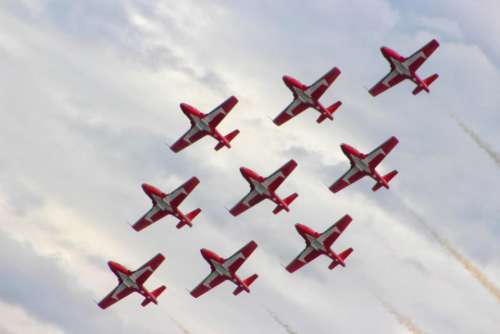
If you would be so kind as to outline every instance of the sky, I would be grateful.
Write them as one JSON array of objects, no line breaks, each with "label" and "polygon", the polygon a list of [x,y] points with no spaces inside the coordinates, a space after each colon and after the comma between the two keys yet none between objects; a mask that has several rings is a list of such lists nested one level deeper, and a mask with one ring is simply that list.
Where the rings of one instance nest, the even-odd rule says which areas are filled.
[{"label": "sky", "polygon": [[[500,300],[494,291],[500,285],[499,166],[500,47],[499,43],[498,1],[349,1],[171,1],[109,0],[105,1],[7,0],[0,2],[0,125],[2,132],[0,170],[0,264],[3,268],[0,290],[0,332],[5,333],[307,333],[411,333],[415,328],[424,333],[499,333]],[[419,70],[421,77],[440,73],[429,94],[412,95],[413,83],[405,82],[373,99],[366,91],[390,69],[379,50],[382,44],[408,56],[434,37],[441,46]],[[225,211],[249,191],[237,168],[246,166],[266,176],[293,157],[299,166],[279,189],[278,194],[300,193],[289,213],[272,214],[273,204],[267,201],[236,218]],[[317,113],[310,110],[278,128],[271,121],[293,98],[280,78],[286,73],[309,85],[335,65],[343,72],[321,100],[326,105],[342,100],[333,122],[316,123]],[[220,126],[221,133],[241,129],[230,150],[214,151],[215,142],[208,137],[176,155],[167,148],[190,126],[178,105],[184,101],[207,113],[232,94],[240,101]],[[350,167],[339,146],[345,142],[367,153],[394,134],[401,141],[379,168],[381,172],[400,171],[388,190],[370,191],[373,181],[364,179],[334,195],[326,188]],[[186,212],[202,207],[192,229],[177,230],[171,216],[138,233],[129,228],[151,205],[139,186],[145,181],[169,192],[194,175],[202,182],[180,206]],[[251,239],[260,245],[239,272],[241,277],[259,273],[251,293],[232,296],[233,285],[226,283],[195,300],[188,294],[210,271],[198,250],[206,247],[226,258]],[[105,263],[112,259],[134,270],[160,251],[167,259],[145,285],[150,288],[168,285],[157,306],[140,307],[141,297],[135,293],[104,312],[94,304],[115,287],[116,279]],[[283,269],[305,246],[293,226],[299,222],[321,232],[345,214],[353,216],[353,222],[332,247],[336,251],[354,247],[346,267],[329,271],[327,258],[319,258],[292,275]],[[492,285],[491,290],[477,277],[478,273]]]}]

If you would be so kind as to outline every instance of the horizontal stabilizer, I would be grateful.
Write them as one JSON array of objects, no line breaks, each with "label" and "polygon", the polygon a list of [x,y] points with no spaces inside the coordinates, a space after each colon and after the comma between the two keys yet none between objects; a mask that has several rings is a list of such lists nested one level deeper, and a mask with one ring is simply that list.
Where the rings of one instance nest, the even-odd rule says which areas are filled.
[{"label": "horizontal stabilizer", "polygon": [[424,85],[420,85],[415,88],[412,93],[414,94],[412,95],[416,95],[419,93],[424,89],[429,92],[428,87],[440,76],[436,73],[423,80]]},{"label": "horizontal stabilizer", "polygon": [[241,132],[237,129],[233,131],[225,136],[226,143],[220,141],[215,147],[216,152],[217,151],[221,149],[222,147],[227,146],[228,146],[229,149],[230,147],[229,143]]},{"label": "horizontal stabilizer", "polygon": [[[248,289],[253,282],[258,278],[258,275],[256,274],[253,275],[247,278],[242,282],[243,284],[248,290],[247,292],[249,292],[249,289]],[[240,286],[239,286],[234,290],[233,294],[236,296],[244,290],[244,288]]]},{"label": "horizontal stabilizer", "polygon": [[189,213],[185,216],[185,219],[183,219],[175,226],[179,229],[187,225],[190,227],[192,227],[192,222],[195,218],[201,211],[201,210],[202,209],[198,208]]},{"label": "horizontal stabilizer", "polygon": [[317,118],[317,123],[321,123],[327,118],[331,120],[333,120],[333,116],[332,115],[342,104],[342,102],[341,101],[337,101],[326,109],[326,113],[322,113],[318,119]]},{"label": "horizontal stabilizer", "polygon": [[[353,248],[349,248],[338,254],[339,259],[343,262],[346,260],[349,255],[353,252]],[[336,260],[334,260],[329,266],[328,268],[331,270],[335,268],[340,262]]]},{"label": "horizontal stabilizer", "polygon": [[382,187],[383,186],[387,188],[387,189],[389,188],[388,184],[398,173],[398,171],[397,170],[393,170],[393,171],[385,175],[383,178],[386,184],[379,182],[373,186],[372,191],[376,191]]},{"label": "horizontal stabilizer", "polygon": [[156,300],[162,292],[163,293],[165,289],[166,291],[166,286],[162,285],[164,286],[161,286],[152,292],[151,293],[152,297],[154,297],[154,299],[150,298],[145,298],[143,302],[140,304],[144,307],[148,305],[149,303],[153,302],[156,304],[157,304],[157,300]]},{"label": "horizontal stabilizer", "polygon": [[280,205],[282,204],[277,205],[277,206],[273,211],[274,214],[277,214],[283,210],[289,211],[288,206],[298,197],[298,193],[294,193],[292,194],[283,200],[283,201],[286,206]]}]

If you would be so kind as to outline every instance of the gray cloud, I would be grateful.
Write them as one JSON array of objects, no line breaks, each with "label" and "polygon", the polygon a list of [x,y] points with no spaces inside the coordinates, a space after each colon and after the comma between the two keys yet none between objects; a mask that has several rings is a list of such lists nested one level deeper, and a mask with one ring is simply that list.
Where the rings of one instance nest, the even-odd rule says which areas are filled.
[{"label": "gray cloud", "polygon": [[[26,244],[21,244],[2,235],[0,241],[0,259],[4,272],[0,289],[0,298],[5,301],[22,307],[33,316],[44,321],[55,324],[69,333],[106,333],[111,328],[118,333],[136,333],[139,329],[124,323],[108,312],[103,312],[93,303],[89,292],[84,290],[77,286],[74,279],[66,275],[60,268],[57,259],[38,256],[31,247]],[[34,274],[37,279],[32,279]],[[79,270],[75,267],[75,273]]]}]

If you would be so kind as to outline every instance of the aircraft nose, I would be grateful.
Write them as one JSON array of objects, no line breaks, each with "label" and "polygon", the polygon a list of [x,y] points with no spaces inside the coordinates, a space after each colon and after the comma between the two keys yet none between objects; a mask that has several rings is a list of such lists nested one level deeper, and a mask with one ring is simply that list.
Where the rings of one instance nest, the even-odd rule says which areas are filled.
[{"label": "aircraft nose", "polygon": [[249,169],[245,167],[241,167],[240,169],[240,173],[244,176],[246,176],[250,174],[250,170]]},{"label": "aircraft nose", "polygon": [[108,261],[108,266],[111,270],[115,270],[117,266],[117,263],[113,261]]},{"label": "aircraft nose", "polygon": [[284,83],[288,86],[292,86],[294,81],[294,80],[291,76],[287,75],[284,75],[282,78]]},{"label": "aircraft nose", "polygon": [[303,225],[301,224],[295,224],[295,227],[298,232],[301,233],[303,232]]},{"label": "aircraft nose", "polygon": [[148,183],[143,183],[141,186],[143,190],[146,194],[150,194],[155,192],[156,188],[151,185],[147,184]]}]

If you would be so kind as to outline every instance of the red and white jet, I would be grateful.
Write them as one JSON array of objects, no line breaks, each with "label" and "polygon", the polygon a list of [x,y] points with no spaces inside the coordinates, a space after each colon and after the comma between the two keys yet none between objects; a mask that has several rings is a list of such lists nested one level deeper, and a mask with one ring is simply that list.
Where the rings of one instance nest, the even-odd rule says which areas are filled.
[{"label": "red and white jet", "polygon": [[415,73],[419,68],[427,59],[438,48],[439,44],[434,38],[422,48],[406,59],[395,51],[386,47],[381,47],[381,51],[383,55],[389,63],[391,67],[391,71],[385,77],[369,90],[369,92],[372,96],[376,96],[388,89],[396,85],[405,79],[409,79],[418,86],[411,92],[415,95],[424,90],[428,93],[430,92],[428,87],[438,78],[438,74],[434,74],[423,80]]},{"label": "red and white jet", "polygon": [[118,279],[118,286],[113,290],[102,300],[97,305],[103,309],[105,309],[134,292],[138,292],[145,298],[140,305],[145,306],[152,302],[158,304],[157,297],[167,288],[163,285],[151,292],[144,287],[144,283],[161,264],[165,258],[162,254],[158,254],[138,269],[134,271],[131,271],[120,264],[112,261],[108,261],[108,266]]},{"label": "red and white jet", "polygon": [[294,98],[291,104],[288,105],[285,110],[280,113],[273,121],[277,125],[279,126],[311,107],[315,109],[321,114],[316,123],[320,123],[326,119],[334,120],[332,115],[342,103],[338,101],[326,108],[319,102],[320,98],[341,73],[336,66],[327,73],[310,86],[307,86],[295,79],[287,75],[283,76],[283,80],[288,88],[292,91]]},{"label": "red and white jet", "polygon": [[191,128],[176,142],[170,147],[173,152],[178,152],[202,138],[209,135],[218,141],[217,145],[214,147],[217,151],[224,147],[231,148],[230,143],[239,133],[238,128],[225,136],[221,135],[216,128],[219,124],[233,108],[237,104],[238,100],[235,96],[231,96],[208,114],[204,114],[198,110],[196,108],[185,103],[181,103],[180,107],[184,113],[189,119],[191,123]]},{"label": "red and white jet", "polygon": [[338,265],[345,267],[345,259],[352,253],[353,249],[349,248],[338,254],[331,250],[331,246],[347,227],[353,219],[348,215],[346,215],[337,222],[322,233],[319,233],[304,225],[300,224],[296,224],[295,227],[297,231],[304,239],[306,243],[306,248],[285,268],[288,272],[292,273],[303,267],[306,264],[312,261],[322,254],[328,256],[332,261],[328,268],[332,270]]},{"label": "red and white jet", "polygon": [[341,144],[341,148],[343,152],[348,158],[351,165],[350,169],[329,188],[333,192],[335,193],[355,182],[367,175],[374,179],[377,183],[373,186],[372,190],[375,191],[382,187],[389,189],[389,185],[388,184],[393,177],[397,175],[398,171],[394,170],[382,177],[375,169],[380,163],[391,151],[397,144],[398,142],[397,138],[393,136],[381,145],[368,154],[364,154],[352,147],[346,144]]},{"label": "red and white jet", "polygon": [[169,194],[164,193],[158,189],[146,183],[142,184],[142,189],[152,201],[153,207],[132,226],[135,231],[140,231],[169,214],[175,216],[180,222],[175,226],[179,229],[186,225],[192,228],[192,221],[201,211],[200,207],[185,215],[181,212],[178,207],[191,192],[199,183],[198,178],[193,177],[178,188]]},{"label": "red and white jet", "polygon": [[282,210],[289,211],[289,205],[297,198],[298,194],[294,193],[283,199],[278,196],[275,191],[281,184],[292,172],[297,167],[297,163],[292,159],[268,177],[264,178],[248,168],[242,167],[240,169],[242,176],[246,179],[249,184],[251,189],[249,193],[229,211],[233,216],[237,216],[251,207],[259,203],[266,198],[272,200],[277,206],[273,211],[274,215],[278,213]]},{"label": "red and white jet", "polygon": [[193,297],[197,298],[203,294],[227,280],[231,281],[237,286],[233,293],[235,296],[244,291],[250,293],[249,286],[258,278],[258,274],[254,274],[243,280],[242,280],[237,276],[236,272],[257,247],[257,244],[253,241],[251,241],[230,257],[225,260],[210,250],[205,249],[201,249],[201,253],[203,257],[209,264],[212,272],[197,286],[190,293]]}]

